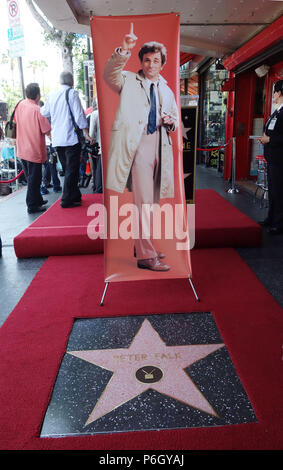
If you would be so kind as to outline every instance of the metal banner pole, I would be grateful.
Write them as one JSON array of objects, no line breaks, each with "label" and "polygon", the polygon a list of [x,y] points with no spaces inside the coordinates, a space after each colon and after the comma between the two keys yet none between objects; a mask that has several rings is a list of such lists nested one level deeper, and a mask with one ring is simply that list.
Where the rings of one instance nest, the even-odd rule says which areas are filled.
[{"label": "metal banner pole", "polygon": [[192,281],[191,276],[190,274],[188,278],[192,289],[197,301],[199,302],[200,300],[197,294]]},{"label": "metal banner pole", "polygon": [[232,144],[232,182],[232,186],[228,191],[228,193],[239,193],[239,191],[236,186],[235,182],[236,178],[236,141],[235,137],[233,137]]},{"label": "metal banner pole", "polygon": [[109,283],[110,282],[106,282],[106,283],[102,297],[100,304],[100,306],[103,306],[103,304],[106,293]]}]

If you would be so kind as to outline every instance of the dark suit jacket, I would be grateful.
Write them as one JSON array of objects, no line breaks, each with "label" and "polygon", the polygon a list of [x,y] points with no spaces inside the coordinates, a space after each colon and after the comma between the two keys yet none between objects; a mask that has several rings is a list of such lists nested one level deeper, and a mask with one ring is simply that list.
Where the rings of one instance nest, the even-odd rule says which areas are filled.
[{"label": "dark suit jacket", "polygon": [[[268,163],[279,165],[283,166],[283,105],[280,110],[273,113],[267,121],[264,127],[264,131],[266,135],[270,137],[270,142],[264,146],[264,155]],[[276,119],[276,122],[273,130],[268,129],[271,120]]]}]

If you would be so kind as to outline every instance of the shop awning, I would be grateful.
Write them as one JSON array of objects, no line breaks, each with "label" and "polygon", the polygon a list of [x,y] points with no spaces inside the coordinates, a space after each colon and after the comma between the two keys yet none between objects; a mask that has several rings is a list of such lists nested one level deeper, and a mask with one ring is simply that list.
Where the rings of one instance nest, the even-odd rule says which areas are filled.
[{"label": "shop awning", "polygon": [[180,52],[180,66],[184,65],[186,63],[191,60],[195,57],[195,54],[192,54],[184,52]]},{"label": "shop awning", "polygon": [[231,55],[224,61],[224,65],[227,70],[232,71],[242,63],[250,60],[257,55],[266,50],[275,44],[282,39],[283,35],[283,15],[280,18],[267,27],[252,39]]}]

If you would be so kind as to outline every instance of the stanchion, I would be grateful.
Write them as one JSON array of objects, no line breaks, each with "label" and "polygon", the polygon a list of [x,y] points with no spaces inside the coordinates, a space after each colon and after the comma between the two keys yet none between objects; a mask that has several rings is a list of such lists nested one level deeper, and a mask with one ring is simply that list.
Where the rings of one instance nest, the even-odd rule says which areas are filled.
[{"label": "stanchion", "polygon": [[[14,150],[14,162],[15,174],[16,176],[18,172],[17,163],[16,147],[15,145],[13,146]],[[15,182],[16,186],[16,190],[20,189],[19,188],[19,182],[18,177]]]},{"label": "stanchion", "polygon": [[7,184],[7,183],[11,183],[17,180],[24,172],[22,169],[19,174],[15,177],[11,179],[7,180],[0,180],[0,183]]},{"label": "stanchion", "polygon": [[239,189],[236,186],[236,146],[236,142],[235,137],[233,137],[232,146],[232,173],[231,182],[232,186],[231,187],[227,192],[231,194],[239,193]]}]

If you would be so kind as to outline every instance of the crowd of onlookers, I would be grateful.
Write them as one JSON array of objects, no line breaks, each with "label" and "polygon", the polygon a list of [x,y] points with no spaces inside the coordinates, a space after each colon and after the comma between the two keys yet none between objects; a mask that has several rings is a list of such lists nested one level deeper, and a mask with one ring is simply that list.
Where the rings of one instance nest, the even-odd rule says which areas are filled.
[{"label": "crowd of onlookers", "polygon": [[[92,191],[99,193],[103,192],[102,176],[100,130],[97,104],[95,99],[91,108],[84,112],[77,92],[73,87],[73,75],[68,72],[62,72],[60,76],[60,88],[49,95],[45,104],[41,101],[40,89],[37,83],[29,83],[25,89],[26,99],[21,100],[16,106],[13,115],[13,120],[16,124],[17,169],[19,173],[22,168],[24,172],[20,178],[20,182],[27,185],[26,201],[28,213],[45,212],[48,201],[43,198],[51,189],[57,193],[62,193],[61,200],[61,208],[69,208],[79,206],[81,202],[81,194],[80,187],[86,187],[92,179]],[[15,167],[15,156],[8,153],[15,150],[7,147],[2,150],[4,160],[7,160],[10,167]]]},{"label": "crowd of onlookers", "polygon": [[[25,89],[26,97],[16,105],[12,118],[16,125],[16,147],[17,151],[16,162],[18,174],[23,170],[19,180],[23,185],[27,185],[26,200],[28,213],[39,213],[45,211],[48,200],[43,198],[52,189],[56,193],[62,193],[61,200],[61,207],[65,209],[81,205],[81,194],[80,187],[86,187],[92,179],[92,190],[96,193],[103,193],[99,115],[96,100],[94,100],[91,108],[84,112],[77,92],[73,87],[73,75],[68,72],[62,72],[60,76],[60,88],[49,96],[45,104],[41,101],[40,86],[36,83],[29,83]],[[15,161],[14,148],[8,146],[2,148],[2,159],[8,162],[9,168],[15,168]],[[0,126],[0,140],[5,138],[4,132]],[[0,236],[0,256],[2,256],[2,242]],[[63,184],[62,186],[60,176],[62,177]]]}]

